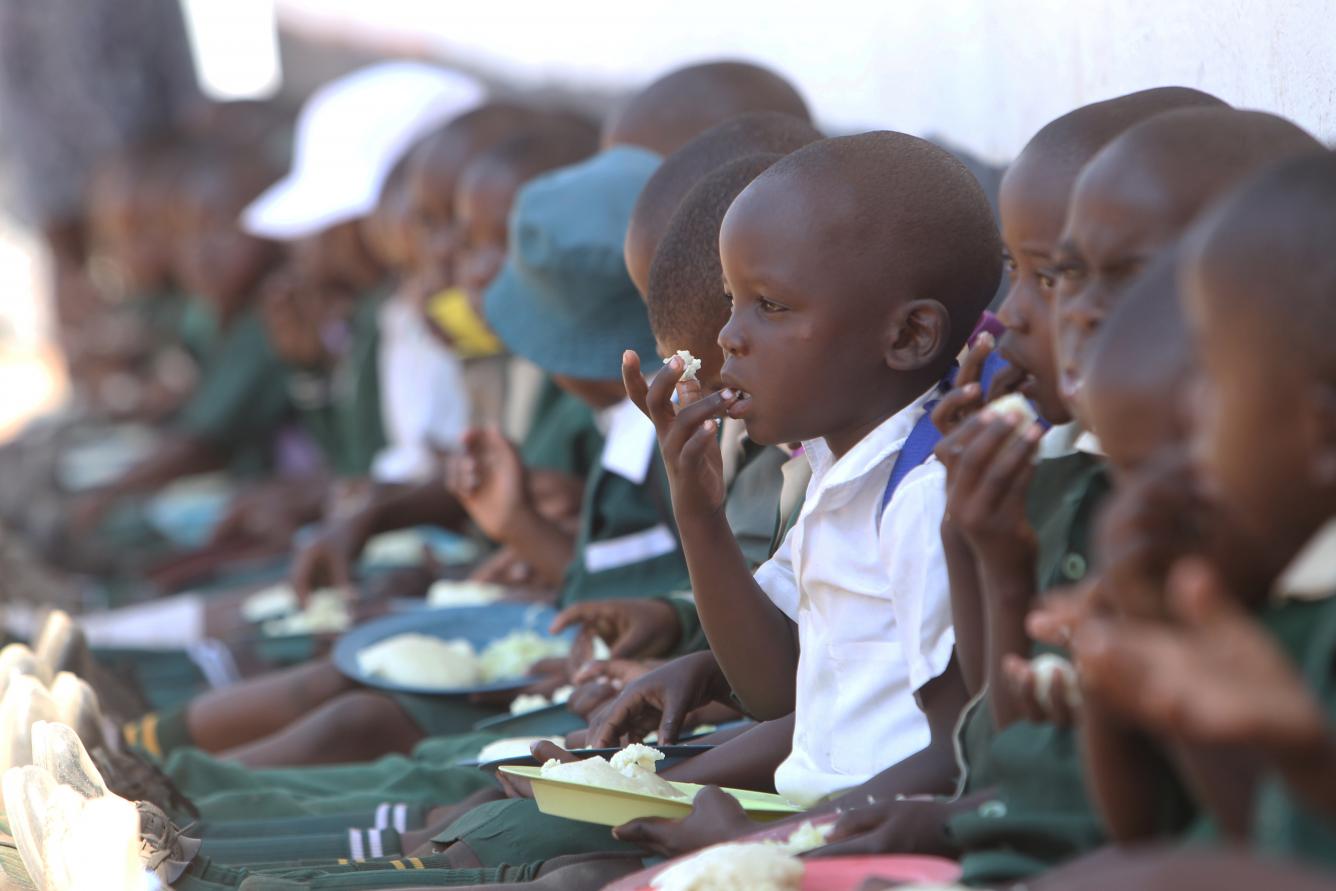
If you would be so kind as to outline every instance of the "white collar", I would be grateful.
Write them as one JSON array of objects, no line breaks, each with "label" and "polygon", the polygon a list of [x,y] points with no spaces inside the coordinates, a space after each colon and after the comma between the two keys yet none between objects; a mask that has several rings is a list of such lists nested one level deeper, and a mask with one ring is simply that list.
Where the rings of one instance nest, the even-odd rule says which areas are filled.
[{"label": "white collar", "polygon": [[934,385],[910,404],[884,421],[867,434],[844,455],[837,460],[823,438],[804,441],[802,445],[812,467],[814,480],[819,480],[821,485],[828,488],[858,481],[884,464],[885,460],[900,450],[917,422],[924,413],[926,403],[938,394],[938,385]]},{"label": "white collar", "polygon": [[1279,599],[1306,600],[1321,600],[1336,594],[1336,518],[1327,522],[1305,545],[1278,578],[1273,588],[1273,596]]},{"label": "white collar", "polygon": [[653,424],[628,398],[616,405],[596,413],[596,423],[605,434],[605,443],[601,458],[601,467],[638,485],[644,484],[657,444],[657,436]]},{"label": "white collar", "polygon": [[1099,439],[1093,432],[1087,431],[1082,431],[1077,437],[1073,445],[1074,451],[1083,453],[1100,458],[1106,457]]},{"label": "white collar", "polygon": [[1073,421],[1065,424],[1052,427],[1044,434],[1039,443],[1036,457],[1037,461],[1067,456],[1078,450],[1077,444],[1083,433],[1079,424]]}]

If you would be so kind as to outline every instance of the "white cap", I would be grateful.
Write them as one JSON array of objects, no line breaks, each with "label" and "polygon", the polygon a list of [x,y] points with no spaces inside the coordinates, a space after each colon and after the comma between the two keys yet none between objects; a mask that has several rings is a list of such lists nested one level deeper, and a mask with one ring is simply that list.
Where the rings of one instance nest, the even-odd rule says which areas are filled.
[{"label": "white cap", "polygon": [[254,235],[279,240],[300,239],[339,223],[366,216],[374,209],[384,181],[394,166],[419,138],[446,122],[480,105],[486,93],[481,83],[466,75],[418,62],[396,61],[371,65],[319,87],[303,105],[296,124],[292,171],[251,203],[240,216],[243,227]]}]

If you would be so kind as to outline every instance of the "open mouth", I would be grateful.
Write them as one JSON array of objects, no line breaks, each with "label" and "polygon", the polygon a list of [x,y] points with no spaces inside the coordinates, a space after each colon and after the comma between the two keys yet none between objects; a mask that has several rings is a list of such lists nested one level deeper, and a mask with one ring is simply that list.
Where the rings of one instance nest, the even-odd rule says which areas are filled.
[{"label": "open mouth", "polygon": [[744,418],[751,404],[751,396],[748,392],[734,387],[734,391],[738,394],[736,400],[727,407],[726,414],[730,417],[736,419],[740,419]]}]

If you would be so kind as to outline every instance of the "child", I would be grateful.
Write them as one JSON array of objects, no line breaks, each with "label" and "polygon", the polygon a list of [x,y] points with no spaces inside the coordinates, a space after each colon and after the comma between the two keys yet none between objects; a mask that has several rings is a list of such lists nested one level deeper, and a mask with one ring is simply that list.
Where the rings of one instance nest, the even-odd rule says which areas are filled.
[{"label": "child", "polygon": [[[1332,367],[1326,345],[1331,277],[1320,238],[1336,205],[1336,171],[1327,153],[1285,163],[1252,181],[1194,227],[1180,265],[1181,297],[1203,380],[1192,407],[1193,462],[1213,497],[1213,508],[1225,518],[1253,565],[1232,573],[1219,553],[1184,552],[1168,581],[1169,608],[1180,622],[1172,625],[1151,617],[1083,622],[1074,641],[1082,675],[1097,700],[1161,739],[1205,747],[1242,747],[1267,769],[1252,798],[1250,838],[1261,853],[1295,857],[1330,868],[1336,800],[1324,779],[1331,763],[1330,723],[1333,581],[1325,543],[1332,502],[1328,476],[1320,468],[1331,445],[1321,429]],[[1241,349],[1255,359],[1245,367],[1234,361]],[[1262,626],[1245,616],[1248,607],[1261,611]],[[1265,419],[1291,418],[1279,427]],[[1300,417],[1314,420],[1312,426],[1292,422]]]},{"label": "child", "polygon": [[[1134,123],[1181,105],[1215,104],[1219,101],[1193,90],[1164,87],[1078,108],[1050,123],[1032,138],[1005,175],[1001,191],[1004,255],[1012,284],[999,314],[1008,327],[999,347],[1018,374],[1020,391],[1034,403],[1045,420],[1060,425],[1071,417],[1059,395],[1052,353],[1051,300],[1054,281],[1053,262],[1071,189],[1083,165],[1110,139]],[[952,483],[949,497],[956,499],[941,530],[950,566],[952,606],[959,658],[970,693],[978,698],[989,678],[1001,670],[1002,655],[988,637],[1007,628],[1001,642],[1025,638],[1021,626],[1036,580],[1041,590],[1061,578],[1062,568],[1077,569],[1077,557],[1084,563],[1086,529],[1095,499],[1105,490],[1098,462],[1079,452],[1040,464],[1028,500],[1023,485],[1011,490],[1024,500],[1014,507],[1030,518],[1021,542],[1010,538],[994,549],[1008,565],[1035,560],[1018,572],[1016,584],[1028,591],[1024,599],[985,598],[979,582],[991,583],[989,570],[958,526],[975,515],[993,521],[1000,513],[994,508],[970,509],[963,489]],[[885,850],[913,853],[921,843],[927,852],[958,854],[960,843],[944,830],[953,813],[970,813],[994,796],[989,743],[994,733],[994,710],[975,704],[963,721],[961,739],[964,774],[955,800],[945,803],[887,801],[851,814],[837,830],[832,853]],[[962,381],[960,387],[945,395],[933,418],[949,432],[937,450],[949,466],[957,462],[962,439],[985,425],[953,427],[960,406],[981,406],[984,396],[979,384]],[[1052,822],[1064,840],[1046,840],[1054,852],[1064,844],[1091,845],[1099,838],[1078,785],[1075,802],[1063,805],[1069,818]],[[1065,760],[1048,753],[1036,761],[1041,769],[1063,771],[1069,780],[1079,768],[1075,751],[1067,748]],[[1034,447],[1002,423],[995,446],[1011,441],[1014,452]],[[1065,783],[1051,781],[1035,787],[1065,790]],[[1028,741],[1017,744],[1022,752],[1041,748]],[[979,840],[978,847],[987,850],[992,840]],[[1044,805],[1051,812],[1058,804],[1050,800]],[[1093,503],[1081,508],[1084,494]],[[1015,607],[999,614],[998,605]],[[1019,813],[1021,802],[1009,802]]]},{"label": "child", "polygon": [[[990,469],[965,480],[978,495],[953,487],[951,513],[958,523],[975,526],[975,549],[985,581],[985,615],[989,617],[989,705],[1000,734],[986,746],[1007,816],[993,816],[986,807],[953,820],[952,833],[971,853],[965,861],[967,879],[995,881],[1036,869],[1052,852],[1035,859],[994,848],[1008,837],[1008,823],[1036,818],[1035,814],[1067,813],[1063,840],[1050,849],[1069,856],[1099,839],[1081,790],[1072,735],[1064,729],[1018,722],[1025,708],[1007,683],[1004,668],[1009,656],[1029,657],[1031,645],[1024,632],[1024,616],[1034,590],[1036,568],[1041,588],[1081,580],[1088,566],[1088,538],[1095,507],[1109,489],[1098,463],[1079,468],[1061,484],[1062,499],[1028,525],[1024,500],[1030,465],[1009,439],[1009,421],[983,415],[958,429],[948,448],[961,448],[960,467],[983,466]],[[1120,299],[1127,280],[1118,276],[1167,244],[1211,197],[1263,162],[1312,146],[1311,137],[1277,117],[1217,108],[1194,108],[1163,112],[1131,128],[1099,152],[1077,179],[1058,257],[1058,308],[1070,306],[1075,294],[1097,299],[1103,312]],[[1055,329],[1056,344],[1079,342],[1097,327],[1101,316],[1063,313]],[[1033,757],[1049,769],[1065,771],[1042,785],[1034,782]],[[1009,487],[1012,494],[996,503],[977,496]],[[980,554],[979,529],[995,538]],[[1180,140],[1186,138],[1196,146],[1186,161]],[[1083,415],[1079,397],[1068,406]],[[1028,486],[1033,500],[1041,482]],[[1096,253],[1098,261],[1082,252],[1083,247]],[[1033,535],[1042,544],[1036,553]],[[969,498],[971,507],[957,510]]]},{"label": "child", "polygon": [[219,468],[247,448],[261,448],[284,416],[287,407],[280,368],[264,337],[261,321],[253,305],[261,277],[270,270],[274,249],[235,228],[235,215],[272,177],[266,166],[253,158],[211,156],[188,174],[181,216],[189,229],[208,241],[179,244],[179,267],[208,304],[217,334],[202,363],[201,379],[192,396],[173,421],[173,435],[159,445],[152,455],[113,482],[83,498],[75,506],[71,527],[77,532],[91,530],[123,496],[154,490],[178,478]]},{"label": "child", "polygon": [[[720,335],[725,388],[673,414],[668,398],[683,369],[679,359],[647,389],[628,354],[624,371],[629,392],[645,405],[658,428],[701,619],[728,682],[746,709],[762,720],[797,711],[790,756],[775,774],[776,788],[789,799],[809,804],[867,780],[882,767],[899,762],[903,791],[926,791],[948,781],[948,771],[937,772],[941,728],[960,708],[940,549],[922,531],[940,508],[942,469],[932,461],[902,470],[902,484],[888,487],[892,464],[996,285],[998,251],[988,203],[966,170],[939,149],[902,134],[874,133],[817,142],[779,161],[747,187],[729,209],[719,236],[723,269],[734,312]],[[814,471],[802,515],[775,556],[752,576],[722,518],[714,417],[723,412],[746,421],[748,437],[765,444],[804,440]],[[859,249],[869,239],[886,248],[875,255]],[[880,517],[876,528],[865,524],[868,512]]]}]

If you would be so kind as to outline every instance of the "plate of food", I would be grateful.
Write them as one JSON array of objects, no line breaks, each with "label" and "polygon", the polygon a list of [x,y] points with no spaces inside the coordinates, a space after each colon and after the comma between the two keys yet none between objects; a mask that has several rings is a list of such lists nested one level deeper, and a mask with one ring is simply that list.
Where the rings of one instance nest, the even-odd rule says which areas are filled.
[{"label": "plate of food", "polygon": [[[655,765],[661,769],[667,769],[683,761],[712,750],[715,746],[705,745],[672,745],[655,747],[665,757]],[[502,767],[513,766],[541,767],[540,763],[531,754],[521,753],[511,756],[479,763],[479,768],[493,773]],[[614,757],[621,750],[617,748],[587,748],[569,750],[571,754],[581,759],[598,756],[607,759]]]},{"label": "plate of food", "polygon": [[355,628],[339,639],[333,650],[333,662],[346,676],[369,686],[399,692],[447,696],[518,690],[532,683],[531,666],[547,658],[564,658],[569,653],[575,632],[554,636],[547,633],[556,611],[546,606],[502,602],[483,606],[423,610],[388,616]]},{"label": "plate of food", "polygon": [[[693,799],[704,786],[668,781],[656,774],[656,763],[664,759],[664,753],[648,746],[633,744],[607,758],[597,755],[577,761],[564,763],[553,760],[541,766],[502,766],[498,772],[528,780],[539,810],[550,815],[608,826],[618,826],[633,820],[648,817],[682,818],[691,812]],[[725,788],[754,820],[772,820],[798,813],[801,809],[777,795],[752,791]]]},{"label": "plate of food", "polygon": [[871,879],[884,879],[893,886],[928,887],[941,891],[953,887],[961,872],[957,863],[942,858],[926,856],[892,855],[800,859],[795,851],[781,844],[740,842],[715,846],[664,865],[642,881],[626,885],[641,891],[722,891],[726,889],[747,888],[756,891],[856,891]]}]

